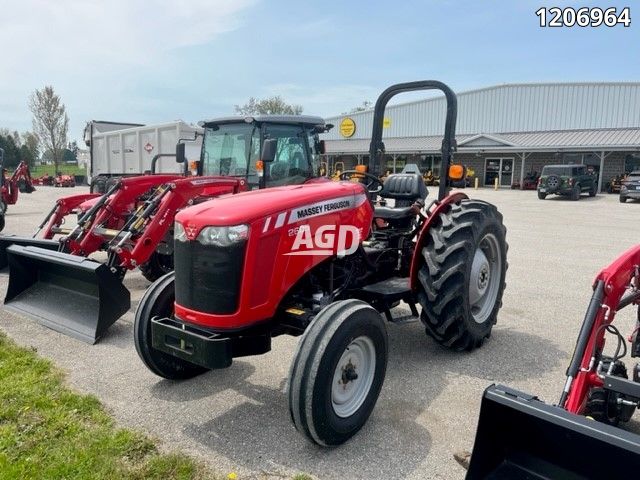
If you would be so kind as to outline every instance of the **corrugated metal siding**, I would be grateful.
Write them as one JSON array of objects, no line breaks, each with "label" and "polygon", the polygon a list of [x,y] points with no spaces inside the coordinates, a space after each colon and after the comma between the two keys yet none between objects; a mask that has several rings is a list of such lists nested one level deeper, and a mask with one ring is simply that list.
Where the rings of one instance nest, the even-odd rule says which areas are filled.
[{"label": "corrugated metal siding", "polygon": [[[474,145],[475,149],[524,151],[540,149],[547,147],[553,149],[570,149],[574,148],[599,150],[609,148],[628,149],[636,149],[640,147],[640,128],[623,129],[577,130],[510,133],[504,134],[492,134],[485,147],[482,146],[482,137],[477,141],[478,145]],[[441,148],[442,136],[425,136],[421,137],[389,138],[384,141],[386,151],[390,153],[413,152],[437,152]],[[366,153],[369,148],[369,139],[350,139],[326,141],[327,153]],[[460,134],[456,136],[460,151],[469,150],[471,146],[465,147],[462,143],[476,135]],[[506,141],[505,146],[494,146],[495,141]]]},{"label": "corrugated metal siding", "polygon": [[[542,131],[640,127],[640,83],[574,83],[570,84],[538,84],[504,85],[460,93],[458,97],[458,112],[457,133],[462,134],[520,132],[538,132]],[[391,127],[384,129],[384,137],[413,137],[439,135],[444,130],[445,102],[443,96],[430,99],[387,107],[385,117],[391,120]],[[343,139],[339,132],[340,121],[347,116],[351,117],[356,122],[356,132],[353,139],[367,139],[371,134],[373,112],[369,111],[330,118],[326,121],[337,126],[323,138],[336,140]]]}]

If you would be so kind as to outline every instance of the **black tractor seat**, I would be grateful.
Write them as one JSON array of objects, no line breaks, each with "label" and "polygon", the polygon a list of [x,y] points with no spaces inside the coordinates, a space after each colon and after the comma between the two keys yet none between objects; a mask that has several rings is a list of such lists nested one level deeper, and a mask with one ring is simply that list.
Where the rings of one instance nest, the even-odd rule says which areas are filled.
[{"label": "black tractor seat", "polygon": [[420,200],[423,204],[428,192],[421,175],[416,173],[402,173],[389,175],[385,181],[382,190],[377,194],[383,198],[395,199],[395,207],[376,207],[374,211],[374,217],[387,220],[400,220],[413,216],[412,205]]}]

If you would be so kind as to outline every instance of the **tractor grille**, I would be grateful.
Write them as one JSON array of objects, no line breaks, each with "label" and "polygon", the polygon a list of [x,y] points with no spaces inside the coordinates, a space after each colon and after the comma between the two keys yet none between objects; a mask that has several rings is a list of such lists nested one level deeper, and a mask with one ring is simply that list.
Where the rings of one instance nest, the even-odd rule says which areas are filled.
[{"label": "tractor grille", "polygon": [[175,292],[177,304],[183,307],[211,314],[231,314],[237,310],[240,292],[240,285],[246,243],[237,244],[231,247],[219,247],[208,245],[203,245],[197,241],[190,241],[184,242],[176,241],[174,246],[175,252]]}]

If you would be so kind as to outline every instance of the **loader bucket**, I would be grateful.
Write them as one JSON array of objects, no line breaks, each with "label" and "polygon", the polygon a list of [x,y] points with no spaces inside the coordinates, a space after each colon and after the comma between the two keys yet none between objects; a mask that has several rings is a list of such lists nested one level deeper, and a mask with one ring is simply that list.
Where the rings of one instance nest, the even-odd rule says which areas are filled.
[{"label": "loader bucket", "polygon": [[30,317],[45,326],[93,345],[115,321],[130,309],[130,293],[122,284],[120,279],[112,273],[107,265],[82,257],[58,252],[54,252],[37,247],[13,245],[7,248],[9,267],[9,283],[5,303],[7,309]]},{"label": "loader bucket", "polygon": [[60,245],[59,240],[41,239],[29,237],[23,237],[11,235],[6,236],[0,236],[0,271],[8,267],[7,253],[7,249],[9,246],[14,244],[24,246],[34,246],[46,249],[52,251],[57,251]]},{"label": "loader bucket", "polygon": [[632,478],[640,471],[640,436],[613,426],[603,424],[582,416],[572,414],[556,406],[548,405],[534,397],[502,386],[493,385],[486,389],[483,396],[476,438],[466,479],[551,479]]}]

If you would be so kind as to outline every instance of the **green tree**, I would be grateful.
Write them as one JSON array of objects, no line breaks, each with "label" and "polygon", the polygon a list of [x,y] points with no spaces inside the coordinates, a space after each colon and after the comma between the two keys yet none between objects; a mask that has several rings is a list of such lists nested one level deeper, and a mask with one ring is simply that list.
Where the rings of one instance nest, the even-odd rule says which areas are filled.
[{"label": "green tree", "polygon": [[36,163],[34,162],[39,159],[40,155],[40,141],[38,137],[35,133],[27,131],[27,132],[22,133],[22,144],[21,148],[26,148],[29,152],[29,156],[32,160],[32,163],[28,163],[32,166]]},{"label": "green tree", "polygon": [[250,97],[247,103],[243,105],[235,105],[235,112],[240,115],[247,115],[270,114],[275,115],[279,114],[298,115],[302,113],[303,109],[302,105],[288,104],[281,96],[277,95],[272,97],[266,98],[259,100],[254,97]]},{"label": "green tree", "polygon": [[346,115],[360,112],[372,109],[373,108],[373,104],[372,102],[368,100],[364,100],[361,105],[357,106],[353,108],[348,112],[342,112],[342,115]]},{"label": "green tree", "polygon": [[0,132],[0,148],[4,149],[4,154],[3,167],[15,167],[20,161],[20,150],[16,142],[14,137],[11,133],[7,134],[6,132]]},{"label": "green tree", "polygon": [[40,139],[45,148],[51,151],[56,171],[62,158],[62,152],[67,143],[68,125],[68,117],[66,113],[66,109],[60,98],[54,91],[53,86],[46,86],[41,90],[35,90],[30,98],[29,107],[33,115],[33,124],[34,130]]}]

